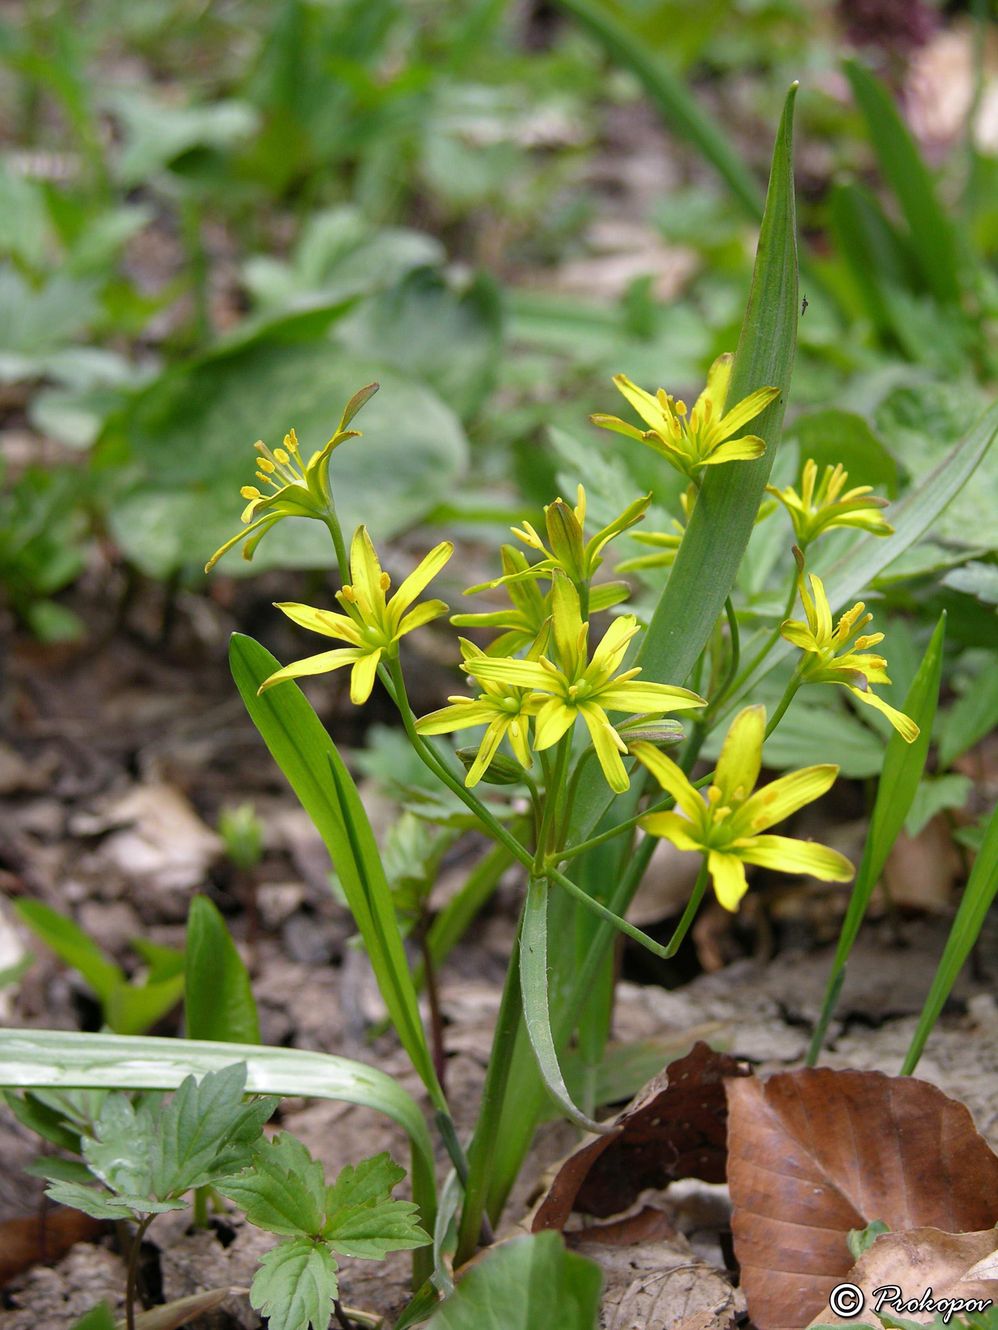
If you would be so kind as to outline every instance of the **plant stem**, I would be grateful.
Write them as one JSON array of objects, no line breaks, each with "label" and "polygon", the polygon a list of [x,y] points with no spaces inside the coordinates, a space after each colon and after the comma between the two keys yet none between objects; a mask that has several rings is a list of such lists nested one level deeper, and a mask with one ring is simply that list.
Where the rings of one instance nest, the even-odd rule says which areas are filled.
[{"label": "plant stem", "polygon": [[708,858],[704,856],[693,890],[679,923],[664,951],[666,957],[674,956],[685,937],[695,917],[704,896],[709,879],[708,864]]},{"label": "plant stem", "polygon": [[417,930],[419,950],[423,965],[423,977],[429,1010],[430,1022],[431,1049],[436,1077],[445,1096],[446,1053],[444,1041],[443,1024],[434,958],[429,943],[429,917],[424,913]]},{"label": "plant stem", "polygon": [[155,1215],[147,1215],[139,1222],[130,1247],[127,1269],[126,1288],[126,1324],[127,1330],[135,1330],[135,1304],[137,1288],[138,1272],[142,1241],[145,1234]]},{"label": "plant stem", "polygon": [[799,666],[792,676],[777,707],[769,721],[765,730],[764,739],[770,736],[787,710],[801,684],[801,672]]},{"label": "plant stem", "polygon": [[725,613],[729,627],[731,643],[731,656],[725,676],[717,692],[717,696],[724,697],[737,676],[740,660],[740,630],[733,604],[730,595],[725,600]]},{"label": "plant stem", "polygon": [[339,1299],[333,1299],[334,1312],[338,1322],[342,1330],[355,1330],[353,1323],[347,1316],[342,1304]]},{"label": "plant stem", "polygon": [[[327,480],[325,488],[328,499],[328,509],[323,519],[331,534],[338,566],[341,587],[347,584],[349,577],[349,563],[346,548],[336,510],[329,489]],[[328,470],[328,458],[326,464]]]},{"label": "plant stem", "polygon": [[713,712],[751,676],[769,653],[773,646],[779,640],[781,624],[791,615],[797,595],[797,579],[795,574],[784,609],[776,625],[770,632],[759,651],[732,681],[712,699],[708,711]]}]

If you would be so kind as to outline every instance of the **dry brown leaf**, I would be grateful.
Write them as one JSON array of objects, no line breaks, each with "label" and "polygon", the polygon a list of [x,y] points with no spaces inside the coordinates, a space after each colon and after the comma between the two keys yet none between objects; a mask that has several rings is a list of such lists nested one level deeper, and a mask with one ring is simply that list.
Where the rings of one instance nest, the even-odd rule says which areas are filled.
[{"label": "dry brown leaf", "polygon": [[[882,1311],[921,1323],[932,1323],[936,1310],[905,1308],[886,1299],[918,1300],[930,1289],[933,1302],[937,1305],[944,1299],[998,1301],[998,1230],[992,1228],[979,1232],[950,1233],[928,1227],[881,1235],[848,1272],[844,1280],[863,1290],[867,1313],[877,1311],[878,1300]],[[859,1312],[846,1318],[837,1316],[826,1307],[811,1324],[856,1325]],[[981,1272],[991,1269],[989,1277]]]},{"label": "dry brown leaf", "polygon": [[685,1057],[673,1062],[641,1091],[631,1106],[620,1115],[613,1132],[591,1142],[566,1159],[534,1217],[531,1231],[563,1227],[573,1209],[604,1218],[625,1211],[644,1188],[663,1187],[680,1178],[695,1177],[714,1183],[725,1180],[727,1106],[724,1091],[724,1078],[750,1076],[748,1064],[699,1042]]},{"label": "dry brown leaf", "polygon": [[95,1238],[109,1228],[107,1222],[87,1216],[76,1210],[58,1206],[47,1206],[36,1215],[6,1219],[0,1223],[0,1288],[19,1273],[39,1262],[53,1264],[77,1243]]},{"label": "dry brown leaf", "polygon": [[952,1234],[984,1229],[998,1222],[998,1159],[977,1131],[967,1108],[924,1081],[874,1072],[820,1068],[778,1074],[766,1080],[736,1079],[729,1080],[728,1179],[734,1209],[732,1229],[750,1316],[761,1330],[804,1326],[826,1306],[830,1289],[847,1275],[853,1262],[846,1243],[846,1234],[880,1218],[893,1232],[931,1226]]}]

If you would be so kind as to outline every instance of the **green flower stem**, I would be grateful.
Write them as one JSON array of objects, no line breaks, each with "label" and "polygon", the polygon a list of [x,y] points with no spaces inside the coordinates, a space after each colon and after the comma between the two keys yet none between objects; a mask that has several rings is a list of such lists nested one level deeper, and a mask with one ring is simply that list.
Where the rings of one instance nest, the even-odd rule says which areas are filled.
[{"label": "green flower stem", "polygon": [[769,721],[765,730],[764,739],[770,736],[787,710],[802,682],[801,667],[798,666],[791,678],[777,707]]},{"label": "green flower stem", "polygon": [[138,1224],[129,1251],[126,1282],[126,1330],[136,1330],[135,1305],[137,1293],[138,1271],[142,1243],[145,1233],[155,1217],[155,1214],[148,1214]]},{"label": "green flower stem", "polygon": [[472,1256],[488,1223],[485,1208],[498,1142],[498,1132],[518,1035],[523,1022],[519,961],[519,931],[518,927],[505,980],[475,1131],[469,1147],[464,1201],[459,1228],[455,1264],[460,1265]]},{"label": "green flower stem", "polygon": [[533,855],[501,824],[484,804],[453,775],[416,729],[415,717],[409,703],[398,655],[390,663],[391,678],[396,694],[395,699],[406,734],[413,748],[424,763],[475,815],[493,838],[506,847],[521,864],[529,870],[533,869]]},{"label": "green flower stem", "polygon": [[543,876],[545,856],[549,846],[553,852],[561,843],[559,828],[565,824],[562,816],[566,795],[566,775],[571,753],[572,735],[571,729],[559,742],[550,782],[545,790],[543,815],[540,834],[536,848],[534,876]]},{"label": "green flower stem", "polygon": [[[672,796],[666,796],[641,811],[602,832],[575,845],[560,850],[557,855],[551,856],[546,863],[544,872],[548,872],[550,867],[577,857],[637,827],[643,818],[650,814],[671,810],[675,804]],[[700,788],[711,783],[716,773],[712,770],[692,784],[696,788]]]},{"label": "green flower stem", "polygon": [[795,572],[784,609],[775,626],[768,635],[761,648],[751,660],[732,681],[711,700],[707,715],[717,711],[728,697],[737,691],[746,680],[753,675],[756,670],[780,638],[780,626],[792,613],[797,595],[797,577]]},{"label": "green flower stem", "polygon": [[669,957],[674,956],[692,924],[704,896],[709,879],[708,864],[708,857],[704,856],[693,890],[679,923],[672,937],[664,950],[664,956]]},{"label": "green flower stem", "polygon": [[556,869],[548,868],[545,873],[549,880],[555,882],[593,913],[610,923],[618,930],[643,946],[654,955],[667,960],[674,953],[661,946],[640,929],[628,922],[592,896]]},{"label": "green flower stem", "polygon": [[325,523],[331,534],[338,566],[341,586],[347,584],[350,574],[349,570],[350,566],[346,547],[337,513],[328,482],[328,474],[329,458],[326,458],[326,472],[323,483],[323,488],[327,497],[327,510],[323,517]]},{"label": "green flower stem", "polygon": [[731,643],[731,656],[725,676],[718,690],[716,695],[723,698],[732,686],[737,676],[740,662],[740,631],[734,607],[730,595],[725,600],[725,615],[728,623]]}]

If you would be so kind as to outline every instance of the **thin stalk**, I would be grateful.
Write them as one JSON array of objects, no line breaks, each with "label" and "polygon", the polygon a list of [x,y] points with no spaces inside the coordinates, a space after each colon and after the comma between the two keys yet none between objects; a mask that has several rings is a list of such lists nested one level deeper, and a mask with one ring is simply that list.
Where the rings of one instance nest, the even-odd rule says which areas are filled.
[{"label": "thin stalk", "polygon": [[436,1077],[445,1096],[446,1053],[444,1039],[444,1028],[439,999],[439,993],[435,963],[429,941],[429,931],[430,919],[425,913],[417,928],[419,949],[430,1020],[431,1049]]},{"label": "thin stalk", "polygon": [[126,1283],[126,1324],[127,1330],[135,1330],[135,1306],[137,1287],[139,1262],[141,1254],[141,1246],[144,1235],[155,1216],[147,1215],[139,1223],[132,1241],[128,1259]]},{"label": "thin stalk", "polygon": [[349,576],[349,561],[340,523],[328,484],[328,459],[326,460],[327,478],[324,488],[327,496],[328,507],[323,519],[331,535],[337,561],[341,586],[347,584]]},{"label": "thin stalk", "polygon": [[696,915],[705,893],[709,878],[708,865],[708,858],[704,856],[694,887],[679,923],[664,951],[665,958],[674,956],[685,937]]},{"label": "thin stalk", "polygon": [[728,623],[731,643],[731,653],[726,674],[717,692],[717,696],[723,697],[731,686],[738,673],[741,652],[740,647],[740,630],[732,601],[730,595],[725,600],[725,615]]},{"label": "thin stalk", "polygon": [[780,626],[791,615],[797,596],[797,578],[795,574],[783,612],[757,653],[733,680],[711,701],[708,712],[716,711],[730,695],[736,691],[756,670],[780,638]]},{"label": "thin stalk", "polygon": [[661,946],[640,929],[633,925],[600,902],[556,869],[547,868],[546,877],[560,886],[589,910],[611,924],[618,930],[640,944],[653,954],[667,960],[674,953]]},{"label": "thin stalk", "polygon": [[785,713],[801,685],[801,672],[799,666],[792,676],[777,707],[769,721],[765,730],[764,739],[770,736]]}]

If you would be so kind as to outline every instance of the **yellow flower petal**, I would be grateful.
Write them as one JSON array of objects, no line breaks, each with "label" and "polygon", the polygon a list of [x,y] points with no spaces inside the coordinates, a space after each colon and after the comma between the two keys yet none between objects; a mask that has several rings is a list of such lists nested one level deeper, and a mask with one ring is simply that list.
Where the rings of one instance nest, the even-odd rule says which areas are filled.
[{"label": "yellow flower petal", "polygon": [[684,851],[697,851],[705,848],[695,839],[692,822],[674,812],[650,813],[639,822],[640,827],[651,835],[667,839],[677,848]]},{"label": "yellow flower petal", "polygon": [[480,744],[478,755],[466,774],[465,783],[467,788],[473,788],[481,779],[487,770],[501,742],[507,726],[506,718],[495,717],[490,724]]},{"label": "yellow flower petal", "polygon": [[758,389],[733,406],[729,412],[722,419],[718,436],[719,441],[730,439],[746,424],[757,416],[778,396],[780,391],[778,387],[769,386]]},{"label": "yellow flower petal", "polygon": [[360,604],[361,612],[366,616],[376,613],[377,609],[385,605],[385,593],[382,584],[382,568],[366,527],[362,525],[357,528],[352,539],[350,554],[351,587]]},{"label": "yellow flower petal", "polygon": [[335,670],[349,664],[354,664],[364,653],[353,647],[339,649],[318,654],[292,663],[280,669],[266,679],[259,687],[258,695],[276,684],[302,677],[308,677]]},{"label": "yellow flower petal", "polygon": [[756,792],[734,814],[732,822],[737,825],[739,835],[753,835],[783,820],[807,804],[821,797],[833,784],[839,769],[835,764],[821,764],[786,774]]},{"label": "yellow flower petal", "polygon": [[496,714],[496,708],[489,703],[470,699],[461,699],[452,705],[438,709],[416,720],[416,728],[419,733],[433,735],[453,732],[461,729],[490,724]]},{"label": "yellow flower petal", "polygon": [[635,714],[670,712],[702,707],[707,705],[706,700],[688,689],[638,680],[619,683],[612,683],[599,691],[598,698],[599,704],[608,710],[631,712]]},{"label": "yellow flower petal", "polygon": [[556,685],[558,674],[537,662],[501,657],[486,657],[466,661],[465,668],[468,674],[481,681],[491,680],[550,693]]},{"label": "yellow flower petal", "polygon": [[291,621],[302,627],[329,637],[340,638],[358,646],[362,644],[361,634],[357,624],[347,616],[296,602],[274,603]]},{"label": "yellow flower petal", "polygon": [[614,384],[640,417],[652,429],[657,430],[668,429],[668,418],[657,398],[639,387],[624,374],[618,374],[613,377]]},{"label": "yellow flower petal", "polygon": [[729,352],[718,356],[711,365],[707,376],[706,389],[696,405],[700,405],[706,400],[711,401],[717,418],[722,418],[729,388],[734,356]]},{"label": "yellow flower petal", "polygon": [[717,900],[726,909],[734,913],[747,889],[747,882],[743,864],[740,859],[731,854],[711,850],[708,856],[708,866]]},{"label": "yellow flower petal", "polygon": [[414,602],[430,582],[447,563],[454,551],[453,543],[445,540],[433,548],[423,559],[409,576],[405,578],[392,598],[390,604],[392,615],[400,619],[405,610]]},{"label": "yellow flower petal", "polygon": [[595,413],[590,416],[590,421],[595,425],[643,442],[644,438],[644,433],[636,427],[614,416],[601,413]]},{"label": "yellow flower petal", "polygon": [[617,670],[623,661],[628,646],[633,637],[640,631],[637,619],[630,615],[622,615],[613,621],[595,650],[586,673],[586,678],[593,679],[599,676],[608,678]]},{"label": "yellow flower petal", "polygon": [[653,775],[664,791],[673,797],[678,807],[697,825],[701,823],[705,807],[704,801],[677,764],[651,744],[641,741],[631,744],[631,751]]},{"label": "yellow flower petal", "polygon": [[765,706],[757,705],[744,708],[733,721],[724,740],[719,757],[713,782],[721,791],[720,804],[728,805],[746,800],[754,788],[761,768],[762,750],[766,724]]},{"label": "yellow flower petal", "polygon": [[621,758],[621,750],[627,750],[601,708],[593,703],[586,703],[579,708],[593,744],[600,765],[607,782],[615,793],[624,793],[629,787],[629,778]]},{"label": "yellow flower petal", "polygon": [[394,635],[396,639],[448,613],[448,606],[441,600],[430,600],[421,604],[404,615],[396,627]]},{"label": "yellow flower petal", "polygon": [[744,845],[734,847],[736,854],[745,862],[784,872],[805,874],[823,881],[850,881],[854,875],[854,866],[844,855],[822,844],[774,835],[763,835],[749,838]]},{"label": "yellow flower petal", "polygon": [[912,743],[917,739],[920,732],[918,725],[906,715],[891,706],[871,691],[864,691],[847,683],[850,692],[861,701],[873,707],[884,714],[894,728],[908,744]]},{"label": "yellow flower petal", "polygon": [[731,441],[722,443],[712,449],[709,455],[701,460],[702,465],[720,464],[740,460],[752,460],[761,456],[765,453],[766,446],[764,441],[756,436],[747,435]]},{"label": "yellow flower petal", "polygon": [[351,673],[350,690],[350,700],[355,705],[362,705],[367,702],[373,689],[377,669],[383,651],[379,648],[373,651],[361,655],[354,665]]},{"label": "yellow flower petal", "polygon": [[545,749],[558,742],[574,723],[577,714],[576,710],[565,705],[561,698],[551,698],[539,709],[535,722],[534,748],[538,751]]}]

